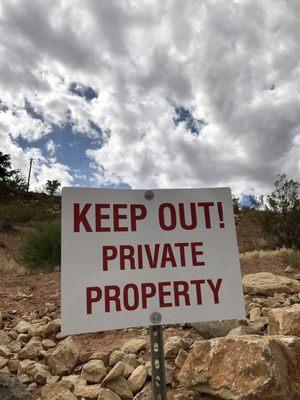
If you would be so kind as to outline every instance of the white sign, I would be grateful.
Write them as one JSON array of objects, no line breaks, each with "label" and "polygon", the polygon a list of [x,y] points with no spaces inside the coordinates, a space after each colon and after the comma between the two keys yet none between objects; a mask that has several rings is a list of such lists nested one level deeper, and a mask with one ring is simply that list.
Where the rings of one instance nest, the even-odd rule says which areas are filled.
[{"label": "white sign", "polygon": [[65,334],[101,331],[129,327],[151,325],[150,315],[158,311],[161,315],[161,323],[166,324],[237,318],[244,318],[245,314],[231,193],[228,188],[206,189],[154,190],[145,197],[145,190],[120,190],[98,189],[64,188],[62,194],[62,329]]}]

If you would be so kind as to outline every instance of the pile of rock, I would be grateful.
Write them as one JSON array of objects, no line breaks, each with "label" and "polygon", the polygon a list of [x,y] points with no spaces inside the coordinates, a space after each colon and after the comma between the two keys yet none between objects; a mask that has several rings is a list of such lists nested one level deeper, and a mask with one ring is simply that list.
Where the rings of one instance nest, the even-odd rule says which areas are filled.
[{"label": "pile of rock", "polygon": [[[249,400],[300,400],[300,283],[293,279],[277,277],[271,274],[253,274],[243,278],[247,318],[242,321],[230,321],[202,322],[193,325],[199,333],[197,341],[191,340],[188,334],[181,336],[172,336],[165,340],[164,348],[166,361],[166,381],[176,400],[200,398],[206,399]],[[60,330],[59,309],[53,304],[47,304],[42,308],[19,319],[13,314],[4,316],[0,321],[0,398],[4,399],[79,400],[151,400],[151,365],[149,361],[149,348],[144,335],[129,340],[122,347],[111,350],[100,349],[92,354],[85,352],[78,348],[72,337],[64,337]],[[10,397],[4,397],[3,393],[9,393],[9,383],[14,379],[11,374],[18,378],[17,393]],[[17,397],[23,391],[23,397]]]},{"label": "pile of rock", "polygon": [[5,373],[16,374],[19,381],[26,385],[28,391],[32,392],[35,396],[45,400],[70,400],[74,399],[99,400],[136,399],[147,398],[143,395],[151,392],[150,387],[146,383],[150,375],[149,369],[138,354],[146,348],[146,338],[131,339],[120,349],[113,351],[98,351],[93,354],[88,354],[80,351],[71,336],[64,338],[60,331],[60,320],[56,318],[55,305],[48,304],[48,313],[40,318],[34,313],[19,321],[10,321],[0,333],[0,372]]}]

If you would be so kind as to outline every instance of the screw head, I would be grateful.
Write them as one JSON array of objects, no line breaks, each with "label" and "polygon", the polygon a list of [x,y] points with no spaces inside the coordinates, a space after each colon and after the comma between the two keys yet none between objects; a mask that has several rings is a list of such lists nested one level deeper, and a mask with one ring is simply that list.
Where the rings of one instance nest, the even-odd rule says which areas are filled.
[{"label": "screw head", "polygon": [[152,324],[159,324],[161,322],[162,318],[161,314],[158,312],[154,312],[150,314],[150,320]]},{"label": "screw head", "polygon": [[152,200],[154,197],[154,195],[153,191],[149,190],[144,193],[144,198],[147,200]]}]

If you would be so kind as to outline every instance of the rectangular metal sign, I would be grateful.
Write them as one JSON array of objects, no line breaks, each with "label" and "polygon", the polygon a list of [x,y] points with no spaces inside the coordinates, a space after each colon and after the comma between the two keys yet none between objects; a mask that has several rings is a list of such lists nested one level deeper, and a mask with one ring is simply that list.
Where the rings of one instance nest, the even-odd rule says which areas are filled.
[{"label": "rectangular metal sign", "polygon": [[131,190],[64,188],[62,194],[62,328],[65,334],[91,332],[130,327],[151,325],[150,315],[161,315],[161,324],[167,324],[225,319],[244,318],[245,313],[231,194],[229,188],[196,189]]}]

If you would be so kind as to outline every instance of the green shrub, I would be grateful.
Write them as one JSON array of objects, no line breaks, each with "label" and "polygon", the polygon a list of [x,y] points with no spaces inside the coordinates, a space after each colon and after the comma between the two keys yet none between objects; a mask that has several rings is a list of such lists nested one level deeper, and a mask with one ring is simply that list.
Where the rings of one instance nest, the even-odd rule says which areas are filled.
[{"label": "green shrub", "polygon": [[60,265],[61,247],[61,231],[60,222],[56,221],[55,222],[47,221],[37,225],[34,230],[25,234],[22,261],[32,270],[40,269],[53,270],[53,268]]},{"label": "green shrub", "polygon": [[264,214],[264,224],[266,231],[277,237],[277,245],[281,247],[300,249],[300,183],[289,179],[284,174],[278,176],[278,178],[274,184],[274,191],[267,197],[266,206],[266,211]]},{"label": "green shrub", "polygon": [[289,249],[283,256],[284,263],[287,265],[291,266],[292,268],[296,268],[300,269],[300,252],[299,250],[295,250]]},{"label": "green shrub", "polygon": [[38,203],[26,203],[20,200],[10,201],[6,203],[0,203],[0,231],[6,231],[14,229],[18,224],[22,224],[26,223],[30,221],[39,221],[49,219],[51,215],[49,210],[45,209],[45,205]]}]

